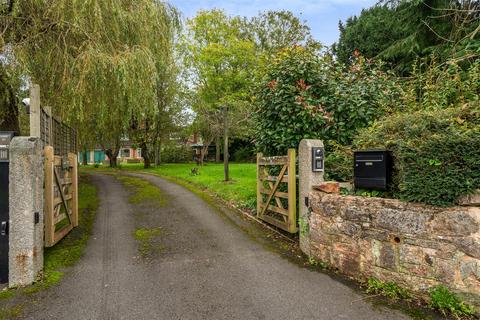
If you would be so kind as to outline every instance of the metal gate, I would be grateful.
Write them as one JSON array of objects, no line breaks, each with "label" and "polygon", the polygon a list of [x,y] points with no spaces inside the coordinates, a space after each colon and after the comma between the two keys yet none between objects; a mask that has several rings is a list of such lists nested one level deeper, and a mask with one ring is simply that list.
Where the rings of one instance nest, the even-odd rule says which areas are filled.
[{"label": "metal gate", "polygon": [[262,153],[257,154],[257,216],[261,219],[279,228],[292,233],[297,233],[296,186],[296,154],[295,149],[288,149],[288,156],[264,157]]}]

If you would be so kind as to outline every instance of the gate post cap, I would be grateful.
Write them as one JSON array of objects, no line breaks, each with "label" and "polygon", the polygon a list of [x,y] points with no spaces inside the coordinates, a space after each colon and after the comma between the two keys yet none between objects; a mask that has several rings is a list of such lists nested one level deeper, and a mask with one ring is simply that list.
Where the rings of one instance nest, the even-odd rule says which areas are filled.
[{"label": "gate post cap", "polygon": [[323,140],[317,139],[302,139],[299,146],[299,149],[306,147],[324,147],[324,143]]},{"label": "gate post cap", "polygon": [[37,137],[17,136],[16,136],[11,140],[10,147],[10,149],[31,149],[41,140]]}]

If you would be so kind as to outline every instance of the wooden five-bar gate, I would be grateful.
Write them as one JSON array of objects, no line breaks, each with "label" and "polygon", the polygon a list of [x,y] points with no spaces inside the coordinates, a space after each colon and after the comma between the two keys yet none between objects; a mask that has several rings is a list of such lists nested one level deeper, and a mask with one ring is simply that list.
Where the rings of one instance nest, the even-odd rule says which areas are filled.
[{"label": "wooden five-bar gate", "polygon": [[47,248],[53,246],[57,243],[75,227],[78,226],[78,195],[77,142],[76,131],[54,117],[49,108],[45,108],[40,105],[40,97],[39,87],[35,85],[31,88],[30,101],[30,135],[39,137],[43,144],[45,159],[44,164],[45,168],[44,183],[44,205],[45,245]]},{"label": "wooden five-bar gate", "polygon": [[257,154],[257,217],[264,221],[293,234],[297,232],[296,187],[296,154],[295,149],[288,149],[288,156],[264,157],[262,153]]}]

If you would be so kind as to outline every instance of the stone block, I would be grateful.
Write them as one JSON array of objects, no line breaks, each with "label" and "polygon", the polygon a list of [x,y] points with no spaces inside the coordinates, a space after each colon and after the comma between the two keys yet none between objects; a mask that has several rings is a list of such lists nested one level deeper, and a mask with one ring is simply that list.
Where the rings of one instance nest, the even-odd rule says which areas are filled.
[{"label": "stone block", "polygon": [[347,252],[343,250],[339,251],[334,250],[331,256],[331,265],[336,268],[337,268],[343,273],[350,276],[357,277],[361,271],[360,266],[360,254],[356,251]]},{"label": "stone block", "polygon": [[435,273],[437,280],[443,283],[447,284],[451,284],[455,282],[456,277],[456,273],[455,262],[451,260],[449,260],[437,259],[435,265]]},{"label": "stone block", "polygon": [[397,248],[392,244],[388,243],[383,243],[380,249],[380,254],[378,262],[378,266],[388,269],[392,270],[396,270],[397,268],[396,253]]},{"label": "stone block", "polygon": [[337,229],[342,233],[352,238],[353,239],[351,240],[360,238],[362,235],[362,230],[361,226],[352,222],[345,221],[347,222],[338,223],[337,225]]},{"label": "stone block", "polygon": [[459,205],[466,206],[480,206],[480,190],[475,190],[477,191],[473,194],[464,196],[459,199]]},{"label": "stone block", "polygon": [[329,263],[330,265],[331,261],[331,251],[330,253],[331,246],[321,245],[323,244],[316,244],[311,246],[311,254],[318,260],[322,262]]},{"label": "stone block", "polygon": [[362,231],[362,237],[365,239],[370,239],[379,241],[383,242],[387,242],[390,241],[391,237],[389,232],[384,230],[380,230],[369,228]]},{"label": "stone block", "polygon": [[470,277],[473,277],[477,279],[477,280],[480,279],[480,266],[477,259],[463,259],[460,264],[459,271],[460,269],[460,274],[462,281]]},{"label": "stone block", "polygon": [[450,260],[454,259],[455,256],[458,251],[454,244],[447,243],[441,243],[438,247],[436,251],[436,257],[440,259]]},{"label": "stone block", "polygon": [[313,243],[317,244],[326,245],[330,245],[332,244],[331,237],[330,235],[320,230],[315,230],[311,232],[310,233],[310,239]]},{"label": "stone block", "polygon": [[427,222],[431,220],[431,216],[422,213],[408,210],[407,211],[390,208],[383,208],[377,211],[372,223],[376,228],[389,230],[395,233],[399,236],[406,234],[415,235],[422,235],[428,233]]},{"label": "stone block", "polygon": [[368,211],[362,210],[353,205],[352,206],[346,207],[343,211],[345,218],[345,219],[356,222],[360,222],[369,223],[371,220],[371,216]]},{"label": "stone block", "polygon": [[316,185],[312,188],[315,190],[320,191],[325,193],[334,194],[339,194],[340,192],[340,184],[337,182],[323,182],[318,185]]},{"label": "stone block", "polygon": [[352,191],[354,188],[353,184],[349,182],[341,182],[339,183],[340,189],[345,189],[349,191]]},{"label": "stone block", "polygon": [[467,236],[471,234],[475,233],[479,230],[479,226],[478,222],[473,215],[472,215],[466,210],[447,210],[435,215],[431,223],[432,233],[438,236]]},{"label": "stone block", "polygon": [[480,259],[480,241],[477,239],[473,237],[453,237],[455,238],[451,238],[451,242],[456,246],[457,250],[459,250],[472,257],[478,259]]}]

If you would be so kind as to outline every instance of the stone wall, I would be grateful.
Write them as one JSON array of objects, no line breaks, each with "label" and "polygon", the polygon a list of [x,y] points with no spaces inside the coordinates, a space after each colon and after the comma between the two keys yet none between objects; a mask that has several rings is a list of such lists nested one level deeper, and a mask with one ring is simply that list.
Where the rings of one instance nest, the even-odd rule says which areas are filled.
[{"label": "stone wall", "polygon": [[305,253],[338,269],[345,274],[361,280],[374,277],[384,281],[392,281],[426,298],[428,297],[428,289],[441,284],[462,295],[463,299],[479,307],[480,300],[480,207],[470,207],[439,208],[430,206],[401,202],[397,200],[338,195],[315,191],[310,194],[309,208],[307,216],[308,227],[301,232],[302,249]]}]

